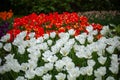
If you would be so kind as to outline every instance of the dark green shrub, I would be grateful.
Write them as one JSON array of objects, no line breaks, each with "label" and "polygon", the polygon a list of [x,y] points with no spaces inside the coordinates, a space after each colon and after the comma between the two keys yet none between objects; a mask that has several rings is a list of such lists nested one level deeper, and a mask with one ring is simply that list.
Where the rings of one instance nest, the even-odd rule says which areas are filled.
[{"label": "dark green shrub", "polygon": [[10,0],[11,6],[14,12],[14,13],[18,15],[18,14],[22,15],[21,14],[25,15],[33,12],[40,13],[45,13],[54,12],[56,11],[60,13],[63,12],[67,11],[70,12],[74,12],[72,11],[76,12],[83,11],[100,10],[98,11],[105,10],[120,10],[120,6],[118,5],[120,5],[119,0]]}]

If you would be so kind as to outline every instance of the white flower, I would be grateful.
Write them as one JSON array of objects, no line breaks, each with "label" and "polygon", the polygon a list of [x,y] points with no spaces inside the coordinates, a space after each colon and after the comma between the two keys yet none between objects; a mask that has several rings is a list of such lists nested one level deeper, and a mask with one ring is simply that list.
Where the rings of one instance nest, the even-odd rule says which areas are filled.
[{"label": "white flower", "polygon": [[31,38],[34,38],[35,34],[35,32],[31,32],[31,34],[30,32],[28,36]]},{"label": "white flower", "polygon": [[64,63],[68,63],[73,61],[72,60],[70,57],[66,56],[67,57],[63,57],[62,60]]},{"label": "white flower", "polygon": [[[24,48],[31,46],[29,44],[29,40],[25,40],[27,41],[20,41],[22,42],[20,46],[22,45]],[[35,40],[35,42],[36,42],[36,41]]]},{"label": "white flower", "polygon": [[76,42],[73,46],[75,52],[76,50],[76,52],[80,50],[80,45],[77,45]]},{"label": "white flower", "polygon": [[10,62],[8,62],[8,63],[13,71],[15,72],[19,72],[21,69],[21,67],[17,60],[18,59],[14,59],[14,61]]},{"label": "white flower", "polygon": [[52,55],[54,55],[54,53],[49,50],[48,50],[46,51],[41,55],[43,55],[42,59],[46,62],[55,60],[51,58],[55,57],[56,60],[57,57]]},{"label": "white flower", "polygon": [[28,42],[29,46],[35,46],[37,43],[36,38],[31,38]]},{"label": "white flower", "polygon": [[16,37],[12,43],[13,45],[20,46],[22,43],[24,41]]},{"label": "white flower", "polygon": [[117,74],[119,70],[119,66],[118,68],[119,63],[115,63],[117,64],[113,63],[113,65],[110,66],[109,69],[112,73]]},{"label": "white flower", "polygon": [[69,62],[65,64],[65,66],[66,70],[69,70],[75,67],[75,64],[73,62]]},{"label": "white flower", "polygon": [[12,48],[11,43],[6,43],[3,48],[5,48],[3,49],[7,51],[10,52]]},{"label": "white flower", "polygon": [[76,52],[76,56],[79,58],[84,58],[85,56],[84,51],[82,50],[78,52]]},{"label": "white flower", "polygon": [[53,55],[54,53],[49,50],[45,51],[42,55],[45,57],[48,57]]},{"label": "white flower", "polygon": [[20,65],[16,59],[10,59],[10,61],[7,60],[5,65],[3,66],[7,69],[5,70],[13,70],[15,72],[19,72],[21,70],[21,66]]},{"label": "white flower", "polygon": [[44,66],[48,71],[53,69],[53,63],[46,63]]},{"label": "white flower", "polygon": [[27,70],[25,73],[25,77],[29,79],[33,79],[35,75],[35,71],[33,70]]},{"label": "white flower", "polygon": [[111,64],[109,68],[109,69],[112,73],[117,74],[119,70],[119,67],[118,58],[117,54],[112,54],[111,58],[110,56],[111,60]]},{"label": "white flower", "polygon": [[23,31],[19,33],[16,37],[17,38],[21,39],[19,40],[24,40],[25,36],[27,35],[27,31]]},{"label": "white flower", "polygon": [[0,41],[5,42],[7,42],[10,38],[10,34],[5,34],[7,35],[2,36],[0,40]]},{"label": "white flower", "polygon": [[59,52],[60,48],[57,46],[55,45],[51,47],[51,51],[54,53],[55,53]]},{"label": "white flower", "polygon": [[46,68],[42,67],[37,67],[35,70],[35,74],[38,76],[42,76],[44,73],[44,69]]},{"label": "white flower", "polygon": [[80,45],[74,44],[74,46],[73,46],[75,51],[77,52],[81,52],[82,54],[82,52],[85,47],[84,45]]},{"label": "white flower", "polygon": [[94,38],[93,35],[88,35],[87,38],[88,42],[91,43],[92,43]]},{"label": "white flower", "polygon": [[75,30],[73,29],[71,29],[68,31],[70,35],[74,35],[75,34]]},{"label": "white flower", "polygon": [[88,75],[89,76],[93,74],[93,66],[87,66],[85,67],[81,67],[80,70],[80,74],[83,75]]},{"label": "white flower", "polygon": [[21,70],[23,71],[27,71],[28,67],[28,63],[22,63],[21,66]]},{"label": "white flower", "polygon": [[18,46],[18,51],[20,54],[24,54],[25,50],[25,48],[21,45],[22,46]]},{"label": "white flower", "polygon": [[65,64],[64,61],[60,60],[59,60],[55,62],[55,67],[57,71],[58,71],[62,70]]},{"label": "white flower", "polygon": [[110,57],[112,61],[117,62],[118,62],[118,55],[116,54],[112,54],[112,56]]},{"label": "white flower", "polygon": [[29,69],[35,69],[37,66],[37,60],[35,60],[29,59],[28,61],[28,65]]},{"label": "white flower", "polygon": [[75,77],[68,75],[67,76],[67,80],[76,80],[76,77]]},{"label": "white flower", "polygon": [[[105,50],[105,49],[107,45],[103,42],[99,41],[96,43],[96,47],[97,45],[99,50],[97,51],[101,50]],[[99,46],[98,47],[98,45],[99,45]]]},{"label": "white flower", "polygon": [[107,80],[115,80],[114,77],[110,76],[105,79]]},{"label": "white flower", "polygon": [[60,52],[63,56],[67,56],[69,54],[70,50],[70,48],[68,47],[64,47],[62,48],[61,48]]},{"label": "white flower", "polygon": [[99,50],[99,46],[97,44],[99,43],[96,42],[94,42],[89,45],[89,49],[90,49],[95,52],[97,52]]},{"label": "white flower", "polygon": [[61,47],[69,40],[65,38],[61,38],[63,39],[59,39],[57,40],[55,45],[59,47]]},{"label": "white flower", "polygon": [[105,75],[106,73],[106,67],[101,67],[96,70],[94,72],[95,77],[101,77]]},{"label": "white flower", "polygon": [[91,66],[87,66],[86,69],[86,73],[89,77],[90,76],[93,74],[93,67]]},{"label": "white flower", "polygon": [[23,76],[19,76],[15,79],[18,80],[28,80],[23,77]]},{"label": "white flower", "polygon": [[86,69],[86,67],[81,67],[80,70],[80,74],[82,75],[86,75],[87,74]]},{"label": "white flower", "polygon": [[59,58],[55,55],[51,55],[53,56],[50,56],[46,59],[50,62],[54,62]]},{"label": "white flower", "polygon": [[27,48],[27,51],[31,54],[35,52],[36,51],[36,47],[34,46],[30,46],[32,47]]},{"label": "white flower", "polygon": [[86,29],[89,33],[90,32],[93,31],[93,27],[90,25],[91,26],[87,26]]},{"label": "white flower", "polygon": [[74,67],[76,68],[73,68],[69,70],[68,71],[69,75],[73,77],[78,77],[80,75],[80,71],[78,67]]},{"label": "white flower", "polygon": [[3,47],[3,43],[0,42],[0,48],[2,48]]},{"label": "white flower", "polygon": [[38,61],[38,59],[41,55],[40,51],[38,50],[34,50],[34,52],[30,54],[28,54],[28,57],[34,61]]},{"label": "white flower", "polygon": [[[4,64],[2,67],[1,65],[2,69],[2,73],[0,70],[0,73],[5,74],[3,73],[7,72],[11,71],[11,67],[9,66],[8,65],[8,64]],[[12,65],[13,65],[13,64],[12,63]]]},{"label": "white flower", "polygon": [[98,41],[104,43],[110,42],[109,41],[106,37],[102,36]]},{"label": "white flower", "polygon": [[45,39],[45,40],[49,38],[49,34],[44,34],[43,38]]},{"label": "white flower", "polygon": [[94,30],[89,34],[96,35],[98,34],[98,30]]},{"label": "white flower", "polygon": [[15,54],[9,54],[5,57],[6,61],[12,61]]},{"label": "white flower", "polygon": [[72,38],[68,40],[69,41],[65,43],[67,44],[63,45],[67,47],[72,47],[75,42],[75,40],[76,39]]},{"label": "white flower", "polygon": [[50,35],[51,38],[55,38],[56,34],[55,32],[51,32]]},{"label": "white flower", "polygon": [[77,49],[79,49],[77,53],[76,51],[76,56],[80,58],[91,58],[92,57],[91,53],[92,55],[92,50],[91,50],[87,47],[83,46],[79,46],[79,48]]},{"label": "white flower", "polygon": [[61,73],[57,73],[59,74],[55,76],[57,80],[65,80],[66,76],[66,74]]},{"label": "white flower", "polygon": [[5,57],[6,61],[6,65],[4,65],[8,67],[15,72],[19,72],[21,69],[21,67],[17,60],[17,59],[12,58],[15,56],[10,54]]},{"label": "white flower", "polygon": [[47,73],[46,75],[43,75],[42,79],[45,80],[51,80],[52,77],[53,76]]},{"label": "white flower", "polygon": [[79,44],[84,44],[86,39],[87,35],[86,33],[81,33],[80,35],[76,36],[75,35],[75,39],[79,41],[81,43]]},{"label": "white flower", "polygon": [[103,56],[105,54],[105,50],[98,50],[97,53],[98,56]]},{"label": "white flower", "polygon": [[107,57],[100,56],[98,59],[99,63],[103,65],[104,65],[107,59]]},{"label": "white flower", "polygon": [[[4,66],[0,66],[0,74],[4,74],[6,72],[4,68]],[[11,69],[7,70],[7,71],[11,71],[9,70]]]},{"label": "white flower", "polygon": [[96,77],[95,80],[102,80],[102,77]]},{"label": "white flower", "polygon": [[48,45],[51,46],[53,41],[51,40],[47,40]]},{"label": "white flower", "polygon": [[67,33],[59,33],[59,37],[65,39],[63,38],[68,39],[69,39],[70,35]]},{"label": "white flower", "polygon": [[42,43],[44,41],[43,37],[39,37],[38,39],[37,37],[36,43]]},{"label": "white flower", "polygon": [[103,26],[103,29],[99,32],[103,35],[105,35],[109,32],[110,32],[109,26]]},{"label": "white flower", "polygon": [[44,51],[49,49],[49,48],[46,42],[45,43],[41,43],[42,48],[40,49],[44,50]]},{"label": "white flower", "polygon": [[84,49],[85,58],[92,58],[92,51],[88,48],[87,47],[85,48]]},{"label": "white flower", "polygon": [[96,63],[94,60],[87,60],[87,62],[88,66],[89,66],[93,67]]},{"label": "white flower", "polygon": [[113,46],[108,46],[110,47],[106,48],[107,52],[111,54],[114,52],[115,47]]}]

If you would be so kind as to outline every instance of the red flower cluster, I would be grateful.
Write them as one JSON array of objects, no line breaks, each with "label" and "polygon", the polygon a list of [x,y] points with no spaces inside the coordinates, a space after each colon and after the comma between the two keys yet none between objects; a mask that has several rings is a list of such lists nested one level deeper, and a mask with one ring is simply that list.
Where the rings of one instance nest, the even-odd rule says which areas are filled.
[{"label": "red flower cluster", "polygon": [[[35,34],[36,38],[41,36],[45,33],[49,33],[53,31],[58,32],[56,33],[64,32],[68,31],[70,29],[74,29],[76,33],[74,34],[76,35],[80,34],[82,32],[87,31],[85,30],[86,26],[90,25],[90,22],[89,24],[87,17],[83,16],[78,16],[78,14],[74,12],[72,13],[65,12],[61,14],[56,13],[58,12],[53,12],[55,13],[43,14],[43,13],[38,15],[35,13],[29,14],[31,15],[24,16],[20,18],[15,18],[14,21],[13,26],[13,30],[11,31],[15,30],[20,30],[18,31],[27,30],[29,34],[29,32],[35,32]],[[97,29],[98,31],[102,29],[102,26],[99,24],[91,24],[94,27],[94,29]],[[12,31],[9,32],[12,36],[12,33],[10,33]],[[16,34],[19,32],[15,31],[18,32],[14,34],[18,35]]]}]

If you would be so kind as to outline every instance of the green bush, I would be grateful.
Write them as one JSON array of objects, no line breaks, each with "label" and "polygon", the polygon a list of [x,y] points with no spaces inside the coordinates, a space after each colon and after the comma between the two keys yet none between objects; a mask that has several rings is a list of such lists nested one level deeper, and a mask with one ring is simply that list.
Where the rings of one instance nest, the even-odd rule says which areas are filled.
[{"label": "green bush", "polygon": [[63,12],[67,11],[70,12],[74,12],[72,11],[76,12],[83,11],[100,10],[98,11],[105,10],[120,10],[120,6],[118,5],[120,5],[119,0],[10,0],[11,6],[12,7],[15,14],[21,14],[19,15],[23,14],[25,15],[33,12],[40,13],[45,13],[54,12],[56,11],[60,13]]}]

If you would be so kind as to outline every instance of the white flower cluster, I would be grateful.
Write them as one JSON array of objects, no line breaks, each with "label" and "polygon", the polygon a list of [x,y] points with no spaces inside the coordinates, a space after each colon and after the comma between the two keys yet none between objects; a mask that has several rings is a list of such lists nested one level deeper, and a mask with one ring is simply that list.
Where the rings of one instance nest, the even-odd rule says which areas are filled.
[{"label": "white flower cluster", "polygon": [[[0,49],[3,49],[10,53],[3,59],[5,59],[5,63],[1,66],[2,58],[0,58],[0,74],[4,74],[6,72],[13,71],[18,73],[21,71],[25,72],[24,75],[20,75],[15,79],[18,80],[23,80],[32,79],[36,76],[41,77],[41,79],[46,80],[52,80],[53,77],[57,80],[66,80],[64,79],[71,80],[75,80],[80,76],[92,76],[92,74],[95,78],[95,80],[102,80],[102,77],[106,75],[107,68],[106,67],[106,63],[109,57],[110,59],[110,65],[109,69],[113,74],[117,74],[119,69],[119,65],[118,61],[117,54],[113,54],[115,49],[120,47],[120,37],[114,36],[116,37],[111,38],[101,37],[99,40],[95,41],[95,37],[98,33],[98,31],[93,29],[94,28],[91,26],[86,27],[86,29],[89,33],[90,34],[83,33],[79,35],[74,37],[73,34],[74,36],[75,31],[72,29],[65,33],[61,33],[57,36],[55,32],[50,33],[50,35],[46,34],[45,33],[43,37],[36,38],[34,37],[35,33],[30,33],[29,35],[30,39],[29,40],[25,40],[25,36],[28,35],[26,31],[19,33],[12,43],[6,43],[9,38],[8,34],[2,37],[0,41]],[[16,46],[18,51],[18,54],[21,55],[28,53],[28,61],[20,64],[18,60],[14,58],[16,57],[15,53],[17,52],[11,53],[12,47],[12,46]],[[109,30],[108,26],[101,31],[102,34],[104,34]],[[83,62],[79,62],[80,59],[84,59],[86,61],[86,65],[82,65]],[[105,79],[108,80],[114,80],[114,77],[110,76],[109,76]],[[77,66],[76,62],[72,59],[78,59],[78,65],[80,65],[81,66]],[[97,64],[98,65],[97,68],[95,68]],[[39,63],[43,63],[39,65],[38,66]],[[96,54],[96,58],[94,58],[95,56]],[[3,43],[6,42],[5,44]],[[73,55],[75,56],[70,56]],[[54,72],[56,73],[51,73]]]},{"label": "white flower cluster", "polygon": [[119,70],[119,66],[118,59],[117,55],[113,54],[112,53],[111,60],[111,64],[109,68],[109,69],[112,73],[117,74]]}]

